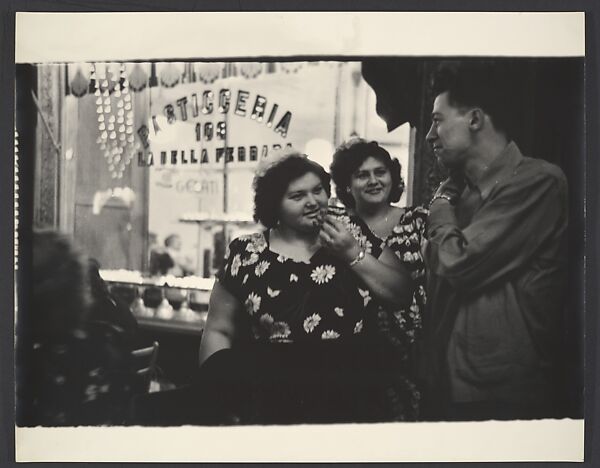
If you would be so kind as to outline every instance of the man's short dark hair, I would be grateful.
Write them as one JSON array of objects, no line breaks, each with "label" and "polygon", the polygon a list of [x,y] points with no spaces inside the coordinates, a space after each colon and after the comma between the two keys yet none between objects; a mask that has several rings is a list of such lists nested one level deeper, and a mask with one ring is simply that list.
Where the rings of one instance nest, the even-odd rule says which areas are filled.
[{"label": "man's short dark hair", "polygon": [[438,70],[433,74],[432,83],[433,98],[447,91],[449,103],[453,106],[461,108],[479,107],[490,117],[495,128],[507,136],[511,134],[511,121],[515,118],[511,114],[513,107],[511,103],[515,96],[516,77],[514,71],[510,71],[510,63],[500,62],[464,61],[466,62],[449,62],[442,64]]},{"label": "man's short dark hair", "polygon": [[276,226],[279,220],[278,216],[281,201],[291,182],[303,176],[308,173],[313,173],[319,177],[328,196],[330,195],[330,176],[319,164],[309,159],[304,155],[298,153],[288,157],[267,170],[265,174],[255,180],[254,215],[254,219],[267,228],[271,228]]},{"label": "man's short dark hair", "polygon": [[355,201],[352,195],[346,191],[349,186],[352,175],[363,163],[369,157],[373,157],[384,163],[387,168],[390,172],[392,180],[392,186],[388,200],[391,204],[399,201],[404,189],[404,183],[401,177],[401,166],[399,162],[396,158],[391,158],[389,152],[380,146],[374,141],[369,142],[362,139],[357,139],[342,145],[335,151],[330,169],[332,178],[336,186],[336,195],[345,206],[351,208],[355,208]]}]

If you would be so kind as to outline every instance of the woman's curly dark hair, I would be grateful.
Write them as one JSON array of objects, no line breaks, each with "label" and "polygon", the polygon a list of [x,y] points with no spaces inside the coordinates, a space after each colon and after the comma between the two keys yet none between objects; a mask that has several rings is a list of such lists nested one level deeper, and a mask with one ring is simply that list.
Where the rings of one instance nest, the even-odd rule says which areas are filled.
[{"label": "woman's curly dark hair", "polygon": [[254,186],[255,190],[254,205],[254,219],[262,224],[265,228],[271,228],[276,226],[279,220],[279,212],[281,200],[289,185],[292,181],[301,177],[308,173],[313,173],[319,177],[328,196],[330,195],[330,176],[319,164],[307,158],[307,156],[300,153],[292,153],[280,162],[275,163],[272,167],[269,167],[263,175],[255,178]]},{"label": "woman's curly dark hair", "polygon": [[387,150],[378,145],[376,141],[369,142],[360,138],[358,138],[342,144],[336,150],[333,156],[333,161],[330,167],[331,175],[336,187],[336,192],[337,196],[347,208],[355,208],[355,201],[352,195],[346,190],[350,185],[352,175],[363,163],[369,157],[373,157],[383,162],[390,172],[392,179],[392,186],[388,200],[388,202],[393,203],[399,201],[404,189],[404,182],[401,176],[401,167],[400,163],[396,158],[392,158]]}]

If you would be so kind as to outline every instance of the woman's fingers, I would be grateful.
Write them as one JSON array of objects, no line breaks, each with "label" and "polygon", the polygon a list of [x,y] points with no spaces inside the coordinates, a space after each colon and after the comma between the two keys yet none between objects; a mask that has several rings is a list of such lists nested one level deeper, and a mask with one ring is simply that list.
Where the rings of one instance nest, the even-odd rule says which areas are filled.
[{"label": "woman's fingers", "polygon": [[322,231],[328,232],[326,233],[331,236],[336,236],[338,233],[338,231],[330,224],[326,221],[322,226]]},{"label": "woman's fingers", "polygon": [[328,219],[326,223],[323,225],[323,229],[327,229],[327,232],[335,238],[344,243],[351,243],[355,239],[352,235],[347,229],[344,224],[339,221],[334,219],[332,220]]},{"label": "woman's fingers", "polygon": [[328,234],[323,230],[321,230],[319,234],[319,236],[322,242],[326,245],[330,245],[333,241],[330,235]]},{"label": "woman's fingers", "polygon": [[343,231],[345,230],[345,226],[344,225],[340,220],[333,216],[329,215],[328,215],[326,219],[332,227],[339,231]]}]

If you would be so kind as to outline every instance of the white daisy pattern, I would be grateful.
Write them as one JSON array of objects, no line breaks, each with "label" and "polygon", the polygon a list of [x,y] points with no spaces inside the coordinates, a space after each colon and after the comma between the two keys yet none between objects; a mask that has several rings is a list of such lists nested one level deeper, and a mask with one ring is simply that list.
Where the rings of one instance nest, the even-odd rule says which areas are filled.
[{"label": "white daisy pattern", "polygon": [[370,294],[368,290],[364,290],[360,288],[358,288],[358,290],[363,299],[363,304],[365,308],[369,302],[370,302],[371,298]]},{"label": "white daisy pattern", "polygon": [[243,260],[242,264],[243,266],[247,266],[251,265],[255,263],[259,260],[259,255],[255,253],[252,253],[247,259]]},{"label": "white daisy pattern", "polygon": [[303,327],[307,334],[308,333],[312,333],[314,330],[318,325],[320,323],[321,319],[320,315],[315,313],[308,317],[304,320]]},{"label": "white daisy pattern", "polygon": [[340,334],[337,332],[333,330],[327,330],[323,332],[321,336],[321,339],[325,340],[332,339],[336,339],[340,337]]},{"label": "white daisy pattern", "polygon": [[290,283],[293,282],[298,282],[298,276],[293,273],[289,275],[291,276],[290,277],[289,279]]},{"label": "white daisy pattern", "polygon": [[334,310],[337,316],[342,317],[344,316],[344,309],[341,307],[335,307]]},{"label": "white daisy pattern", "polygon": [[233,259],[231,265],[231,276],[235,277],[238,274],[240,266],[242,265],[241,256],[240,254],[236,254]]},{"label": "white daisy pattern", "polygon": [[264,260],[257,264],[257,265],[255,269],[255,273],[257,277],[261,277],[267,270],[271,264],[267,261],[264,261]]},{"label": "white daisy pattern", "polygon": [[[281,321],[275,321],[272,315],[268,314],[264,314],[259,317],[259,322],[262,329],[266,331],[268,335],[270,340],[277,341],[289,341],[288,339],[291,333],[290,327],[288,323]],[[255,331],[255,336],[257,334]]]},{"label": "white daisy pattern", "polygon": [[247,275],[246,273],[243,279],[242,284],[246,284],[247,281],[249,277],[248,273]]},{"label": "white daisy pattern", "polygon": [[280,340],[285,340],[290,336],[291,332],[290,326],[286,322],[278,321],[279,322],[274,322],[271,328],[271,332],[270,337],[271,339]]},{"label": "white daisy pattern", "polygon": [[259,323],[266,329],[270,331],[274,323],[274,321],[273,317],[269,314],[263,314],[259,319]]},{"label": "white daisy pattern", "polygon": [[354,334],[357,334],[361,332],[363,328],[363,321],[361,320],[355,324],[354,330]]},{"label": "white daisy pattern", "polygon": [[263,234],[259,233],[251,236],[249,242],[246,247],[246,251],[252,253],[261,253],[266,249],[267,245],[266,240],[263,235]]},{"label": "white daisy pattern", "polygon": [[311,274],[311,278],[315,283],[320,284],[324,284],[329,282],[334,276],[336,272],[334,265],[319,265],[313,270]]},{"label": "white daisy pattern", "polygon": [[273,298],[278,296],[279,295],[281,291],[279,290],[274,290],[269,287],[267,287],[267,294],[271,297]]},{"label": "white daisy pattern", "polygon": [[245,305],[248,312],[253,315],[253,314],[257,313],[260,308],[261,301],[261,297],[256,294],[253,292],[249,294],[249,295],[245,302]]}]

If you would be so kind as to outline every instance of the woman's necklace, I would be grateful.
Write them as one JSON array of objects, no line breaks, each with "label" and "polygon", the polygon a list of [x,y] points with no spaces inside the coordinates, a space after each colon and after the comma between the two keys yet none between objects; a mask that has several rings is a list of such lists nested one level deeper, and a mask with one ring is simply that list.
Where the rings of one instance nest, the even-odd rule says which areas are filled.
[{"label": "woman's necklace", "polygon": [[390,235],[392,228],[390,225],[390,219],[394,220],[393,219],[392,214],[394,212],[394,208],[388,206],[386,210],[385,215],[379,217],[369,222],[365,221],[371,232],[381,239],[386,239]]}]

